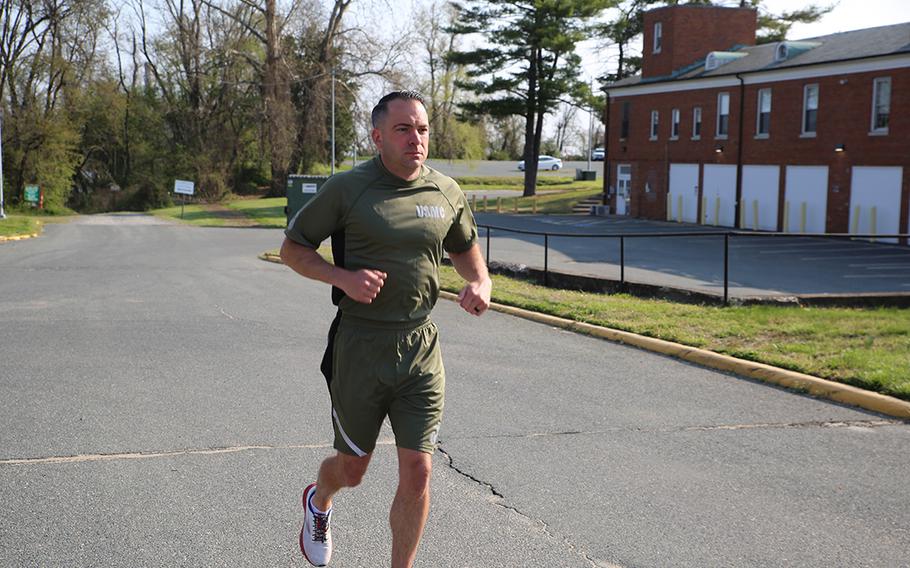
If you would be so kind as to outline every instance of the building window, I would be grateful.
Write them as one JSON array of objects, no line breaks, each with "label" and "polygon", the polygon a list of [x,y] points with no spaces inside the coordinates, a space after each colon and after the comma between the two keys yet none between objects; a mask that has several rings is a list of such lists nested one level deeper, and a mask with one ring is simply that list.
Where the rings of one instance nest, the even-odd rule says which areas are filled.
[{"label": "building window", "polygon": [[771,89],[767,88],[758,90],[757,116],[756,127],[756,137],[768,137],[770,130],[771,102]]},{"label": "building window", "polygon": [[671,112],[671,139],[678,139],[679,135],[680,123],[680,113],[679,109],[674,108]]},{"label": "building window", "polygon": [[804,86],[804,95],[803,110],[802,129],[801,133],[805,136],[815,136],[817,127],[817,119],[819,96],[819,89],[817,84],[813,84]]},{"label": "building window", "polygon": [[662,42],[662,26],[661,22],[654,23],[654,29],[653,46],[652,53],[656,54],[661,52]]},{"label": "building window", "polygon": [[651,111],[650,130],[650,139],[655,141],[658,137],[659,112],[655,110]]},{"label": "building window", "polygon": [[884,78],[878,78],[874,79],[872,118],[872,126],[871,131],[874,133],[888,133],[890,110],[891,80],[889,76]]},{"label": "building window", "polygon": [[696,140],[700,139],[702,123],[702,111],[701,107],[693,107],[693,124],[692,139]]},{"label": "building window", "polygon": [[721,138],[726,138],[729,133],[730,98],[729,93],[718,93],[717,104],[717,116],[716,137]]},{"label": "building window", "polygon": [[620,134],[620,138],[624,140],[628,138],[629,134],[630,124],[630,102],[627,101],[622,104],[621,130]]}]

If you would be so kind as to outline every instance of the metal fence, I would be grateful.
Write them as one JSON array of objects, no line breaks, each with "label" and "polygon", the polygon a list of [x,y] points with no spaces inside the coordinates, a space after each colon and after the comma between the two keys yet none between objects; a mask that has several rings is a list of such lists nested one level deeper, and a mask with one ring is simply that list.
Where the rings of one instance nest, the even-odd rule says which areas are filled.
[{"label": "metal fence", "polygon": [[736,230],[716,231],[653,232],[645,233],[605,233],[595,234],[534,231],[487,225],[478,225],[479,228],[486,230],[486,260],[488,267],[491,259],[491,230],[525,235],[542,236],[544,243],[544,285],[549,287],[549,253],[551,237],[574,238],[619,239],[619,247],[620,289],[624,291],[626,287],[625,270],[626,266],[625,239],[648,238],[711,237],[723,237],[723,305],[729,305],[730,262],[730,242],[732,238],[742,237],[771,239],[783,237],[794,238],[817,238],[877,241],[884,239],[901,239],[907,244],[910,234],[867,234],[758,232]]}]

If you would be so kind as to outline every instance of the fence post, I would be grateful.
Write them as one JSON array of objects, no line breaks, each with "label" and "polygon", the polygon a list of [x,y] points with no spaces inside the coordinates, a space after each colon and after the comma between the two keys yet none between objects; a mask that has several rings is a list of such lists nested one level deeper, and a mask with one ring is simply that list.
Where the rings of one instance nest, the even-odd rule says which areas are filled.
[{"label": "fence post", "polygon": [[[871,217],[870,222],[871,222],[870,226],[871,230],[870,232],[873,236],[877,234],[877,207],[873,206],[870,211]],[[875,242],[877,239],[873,237],[870,242]]]},{"label": "fence post", "polygon": [[538,207],[537,196],[535,196],[532,201],[533,213],[534,214],[536,215],[538,211]]},{"label": "fence post", "polygon": [[488,225],[486,228],[486,261],[487,267],[489,270],[490,262],[490,228]]},{"label": "fence post", "polygon": [[620,236],[620,291],[625,292],[624,259],[624,237]]},{"label": "fence post", "polygon": [[724,234],[724,294],[723,305],[728,307],[729,303],[728,287],[729,289],[729,239],[730,233],[728,232]]},{"label": "fence post", "polygon": [[519,199],[517,196],[514,201],[514,213],[518,214],[519,212]]},{"label": "fence post", "polygon": [[549,287],[548,268],[548,240],[549,234],[544,234],[545,246],[544,279],[544,283],[545,287]]},{"label": "fence post", "polygon": [[483,206],[483,212],[486,213],[488,208],[488,202],[487,197],[485,194],[483,197],[482,208]]},{"label": "fence post", "polygon": [[476,198],[477,198],[476,194],[472,194],[471,199],[471,209],[474,213],[475,212],[477,211],[476,202]]},{"label": "fence post", "polygon": [[497,197],[497,213],[500,214],[502,213],[502,199],[501,197]]}]

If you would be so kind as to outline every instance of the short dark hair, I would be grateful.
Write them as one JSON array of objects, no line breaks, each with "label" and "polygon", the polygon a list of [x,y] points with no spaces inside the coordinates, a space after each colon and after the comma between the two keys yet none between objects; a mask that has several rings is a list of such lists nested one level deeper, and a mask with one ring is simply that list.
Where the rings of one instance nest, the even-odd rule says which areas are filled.
[{"label": "short dark hair", "polygon": [[373,109],[371,115],[372,126],[376,128],[381,119],[388,111],[388,103],[393,100],[399,99],[406,100],[416,100],[426,107],[424,99],[421,93],[413,90],[401,90],[391,92],[382,97]]}]

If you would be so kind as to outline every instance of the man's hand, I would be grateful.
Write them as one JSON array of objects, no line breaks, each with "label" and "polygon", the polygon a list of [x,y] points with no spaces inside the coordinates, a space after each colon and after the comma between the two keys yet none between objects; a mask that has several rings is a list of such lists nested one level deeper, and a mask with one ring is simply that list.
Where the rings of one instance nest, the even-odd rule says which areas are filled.
[{"label": "man's hand", "polygon": [[355,301],[362,303],[369,304],[377,297],[387,277],[386,273],[372,269],[361,269],[356,271],[351,271],[343,270],[336,285],[344,291],[346,295]]},{"label": "man's hand", "polygon": [[458,296],[458,299],[461,307],[470,314],[477,316],[481,315],[489,308],[490,304],[492,286],[492,282],[488,276],[477,281],[469,282],[461,291]]}]

